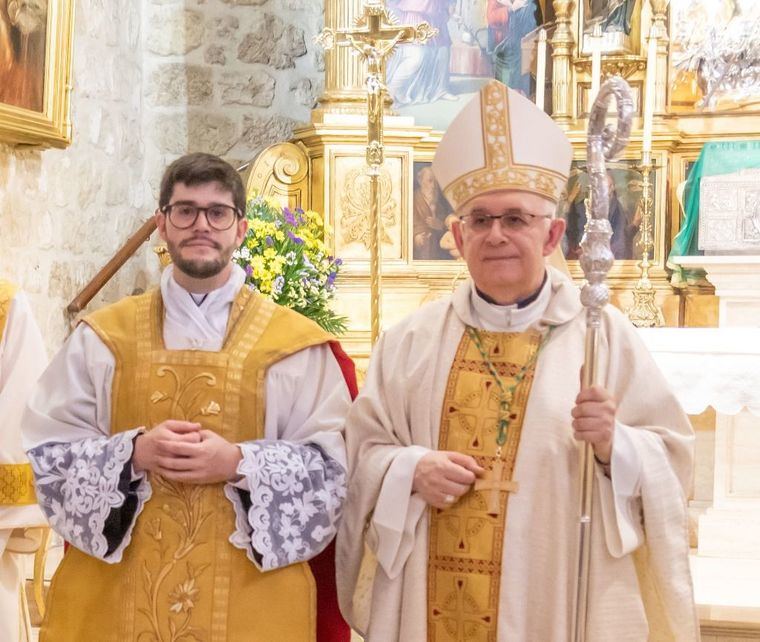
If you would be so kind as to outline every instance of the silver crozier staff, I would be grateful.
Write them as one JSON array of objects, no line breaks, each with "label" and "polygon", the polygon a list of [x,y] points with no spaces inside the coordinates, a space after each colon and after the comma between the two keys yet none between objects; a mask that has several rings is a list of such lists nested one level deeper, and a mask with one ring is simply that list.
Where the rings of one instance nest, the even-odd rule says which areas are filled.
[{"label": "silver crozier staff", "polygon": [[[633,114],[633,105],[629,85],[621,77],[614,77],[603,84],[590,111],[587,148],[587,163],[590,180],[591,205],[581,246],[582,250],[580,261],[586,280],[580,298],[587,311],[585,351],[582,385],[584,389],[597,384],[598,340],[602,307],[608,303],[609,293],[605,280],[614,260],[610,245],[612,230],[608,219],[609,199],[605,164],[622,151],[628,142]],[[585,642],[587,621],[594,466],[593,446],[588,442],[583,446],[581,467],[582,477],[579,530],[579,561],[574,632],[574,642]],[[612,97],[617,104],[617,127],[614,131],[605,123]]]}]

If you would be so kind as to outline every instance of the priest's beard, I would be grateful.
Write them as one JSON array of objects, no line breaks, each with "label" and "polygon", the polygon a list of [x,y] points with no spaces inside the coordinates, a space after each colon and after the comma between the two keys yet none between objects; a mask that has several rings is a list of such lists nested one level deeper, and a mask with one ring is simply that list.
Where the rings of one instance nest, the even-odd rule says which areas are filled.
[{"label": "priest's beard", "polygon": [[180,249],[184,243],[188,242],[193,239],[188,239],[178,244],[167,240],[167,248],[170,256],[175,267],[188,276],[197,279],[207,279],[218,275],[229,263],[235,248],[234,246],[224,248],[221,244],[214,242],[214,249],[218,250],[220,254],[216,259],[199,260],[197,259],[184,259],[181,255]]}]

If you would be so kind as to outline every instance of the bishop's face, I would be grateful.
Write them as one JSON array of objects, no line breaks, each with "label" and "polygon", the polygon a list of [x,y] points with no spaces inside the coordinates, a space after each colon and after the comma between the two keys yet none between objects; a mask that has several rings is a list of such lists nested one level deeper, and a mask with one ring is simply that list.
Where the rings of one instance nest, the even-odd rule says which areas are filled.
[{"label": "bishop's face", "polygon": [[534,194],[512,190],[501,190],[475,197],[460,207],[456,214],[461,218],[451,227],[457,247],[467,264],[470,274],[477,288],[499,304],[510,304],[532,295],[541,286],[545,271],[545,257],[552,253],[565,232],[565,220],[553,218],[556,205],[549,200]]}]

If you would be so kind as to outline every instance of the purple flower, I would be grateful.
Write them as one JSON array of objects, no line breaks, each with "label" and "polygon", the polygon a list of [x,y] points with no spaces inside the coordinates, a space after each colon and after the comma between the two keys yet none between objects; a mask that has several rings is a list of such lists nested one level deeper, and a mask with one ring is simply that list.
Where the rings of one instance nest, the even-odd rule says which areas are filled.
[{"label": "purple flower", "polygon": [[336,266],[340,266],[343,264],[343,260],[339,258],[336,258],[334,262],[334,263]]},{"label": "purple flower", "polygon": [[265,241],[266,245],[270,247],[274,244],[274,241],[272,237],[270,236],[266,236]]},{"label": "purple flower", "polygon": [[293,214],[290,210],[289,208],[285,207],[283,210],[283,214],[285,221],[289,224],[293,226],[296,226],[296,220]]},{"label": "purple flower", "polygon": [[295,243],[300,245],[304,243],[303,239],[295,235],[292,231],[288,230],[287,233],[288,237]]},{"label": "purple flower", "polygon": [[337,276],[337,272],[333,271],[328,274],[327,280],[327,284],[328,288],[333,286]]},{"label": "purple flower", "polygon": [[253,271],[252,267],[250,264],[246,264],[244,269],[248,277],[249,277],[252,275]]}]

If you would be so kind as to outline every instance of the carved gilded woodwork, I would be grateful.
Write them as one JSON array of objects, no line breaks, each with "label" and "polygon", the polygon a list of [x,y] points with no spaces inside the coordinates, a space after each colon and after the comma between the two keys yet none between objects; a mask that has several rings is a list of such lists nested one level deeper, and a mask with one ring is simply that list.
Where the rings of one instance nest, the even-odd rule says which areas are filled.
[{"label": "carved gilded woodwork", "polygon": [[[324,214],[327,222],[335,229],[335,253],[346,259],[337,306],[351,318],[350,333],[345,339],[351,353],[365,359],[369,352],[369,277],[365,219],[361,184],[355,184],[361,168],[365,167],[366,106],[362,105],[364,77],[357,63],[342,50],[326,53],[326,88],[318,108],[313,113],[311,124],[295,132],[294,141],[307,157],[299,159],[299,168],[308,167],[307,204]],[[672,289],[665,264],[671,243],[680,226],[680,214],[674,188],[686,178],[686,171],[706,140],[758,137],[760,115],[753,113],[732,114],[670,113],[669,101],[668,57],[673,37],[668,17],[671,10],[668,0],[641,0],[638,39],[632,52],[603,56],[603,75],[620,74],[631,84],[637,114],[641,114],[645,78],[646,38],[652,25],[660,29],[657,70],[652,162],[658,167],[652,177],[654,248],[649,276],[668,325],[706,322],[715,315],[711,288],[706,285],[691,286],[686,292]],[[423,303],[449,293],[467,271],[461,260],[414,259],[413,226],[416,169],[432,160],[441,133],[408,117],[392,116],[386,108],[384,142],[388,174],[392,180],[391,195],[383,205],[384,242],[383,251],[383,317],[386,327]],[[589,57],[581,54],[579,18],[581,10],[576,0],[553,0],[556,27],[549,33],[553,117],[566,131],[574,147],[576,163],[585,163],[586,94],[591,83]],[[610,272],[611,302],[624,310],[633,304],[633,288],[639,277],[637,259],[616,260]],[[326,27],[349,27],[361,11],[361,1],[326,0]],[[642,150],[641,117],[635,118],[631,142],[621,162],[632,166],[639,163]],[[286,180],[270,178],[250,175],[247,187],[271,185],[274,192],[291,192]],[[641,180],[632,176],[627,187],[633,198],[641,192]],[[580,281],[583,276],[577,261],[568,261],[572,275]]]}]

